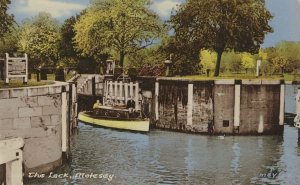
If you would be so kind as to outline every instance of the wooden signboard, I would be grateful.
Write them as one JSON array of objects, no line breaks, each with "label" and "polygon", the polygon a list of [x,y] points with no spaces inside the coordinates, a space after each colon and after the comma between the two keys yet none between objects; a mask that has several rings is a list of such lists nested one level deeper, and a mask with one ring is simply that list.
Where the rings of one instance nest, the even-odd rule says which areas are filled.
[{"label": "wooden signboard", "polygon": [[24,54],[24,57],[9,57],[9,55],[10,54],[6,53],[5,66],[5,83],[9,83],[9,79],[14,78],[23,78],[23,83],[27,83],[28,79],[28,59],[27,54]]}]

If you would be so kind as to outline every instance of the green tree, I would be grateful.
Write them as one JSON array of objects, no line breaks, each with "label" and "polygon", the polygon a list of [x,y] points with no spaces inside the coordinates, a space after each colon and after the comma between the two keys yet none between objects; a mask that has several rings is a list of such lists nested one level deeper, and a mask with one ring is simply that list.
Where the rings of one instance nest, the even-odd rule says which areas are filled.
[{"label": "green tree", "polygon": [[0,29],[0,38],[2,38],[6,33],[10,31],[10,27],[13,23],[13,15],[9,15],[7,12],[8,8],[8,5],[12,2],[9,0],[1,0],[0,3],[0,22],[1,20],[0,26],[1,24]]},{"label": "green tree", "polygon": [[75,27],[76,34],[74,40],[77,45],[77,49],[87,55],[92,55],[102,53],[109,53],[113,55],[119,54],[120,65],[123,67],[124,61],[124,57],[129,54],[134,53],[141,49],[153,44],[159,37],[163,30],[161,22],[159,18],[149,7],[150,5],[148,0],[94,0],[91,6],[87,9],[85,14],[81,16]]},{"label": "green tree", "polygon": [[20,38],[20,29],[15,23],[12,27],[11,25],[11,31],[4,34],[4,35],[3,39],[0,39],[0,57],[5,55],[5,53],[9,53],[10,54],[14,53],[18,51],[18,42]]},{"label": "green tree", "polygon": [[275,70],[281,70],[282,75],[284,71],[284,69],[288,63],[288,59],[286,57],[282,56],[277,56],[273,58],[272,57],[271,63],[272,63]]},{"label": "green tree", "polygon": [[60,56],[60,65],[67,67],[76,67],[78,64],[79,60],[79,56],[80,54],[75,50],[75,46],[73,42],[73,39],[75,36],[74,26],[77,20],[76,17],[72,16],[64,21],[64,24],[62,25],[60,30],[61,34],[60,47],[59,46]]},{"label": "green tree", "polygon": [[187,2],[181,5],[174,15],[172,15],[170,21],[172,26],[175,31],[176,37],[180,40],[184,40],[186,44],[196,43],[199,48],[213,49],[217,54],[216,68],[214,76],[219,76],[219,72],[222,54],[226,50],[233,50],[236,52],[244,52],[257,53],[264,40],[266,32],[272,32],[272,28],[267,24],[272,17],[271,13],[265,8],[265,4],[263,0],[246,0],[248,1],[240,0],[187,0]]},{"label": "green tree", "polygon": [[200,56],[202,67],[201,69],[202,73],[206,73],[207,69],[214,70],[215,70],[215,63],[217,56],[215,52],[212,52],[208,50],[201,50],[200,52]]},{"label": "green tree", "polygon": [[249,53],[243,53],[241,56],[241,60],[243,68],[246,70],[246,74],[247,73],[249,69],[254,69],[256,65],[256,61],[254,57],[254,56]]},{"label": "green tree", "polygon": [[269,66],[272,68],[271,73],[274,73],[275,71],[288,72],[294,72],[298,69],[300,69],[300,52],[299,54],[300,46],[300,42],[283,41],[279,43],[274,47],[270,47],[263,50],[263,52],[265,52],[267,56],[267,60],[269,64],[265,66]]},{"label": "green tree", "polygon": [[164,59],[168,59],[170,58],[170,54],[172,54],[172,63],[173,61],[172,73],[175,75],[190,75],[194,74],[199,73],[200,68],[199,63],[200,58],[199,57],[199,48],[197,47],[197,43],[192,43],[188,45],[184,44],[187,43],[182,41],[177,40],[175,36],[171,36],[169,37],[165,37],[162,41],[162,42],[158,51],[164,56]]},{"label": "green tree", "polygon": [[19,44],[21,50],[29,54],[30,58],[36,61],[38,61],[38,65],[42,64],[43,66],[47,63],[51,65],[56,65],[59,59],[59,46],[61,37],[60,34],[60,25],[56,20],[52,18],[50,14],[46,13],[41,13],[32,19],[25,21],[22,27],[22,31],[21,31]]},{"label": "green tree", "polygon": [[231,51],[232,52],[224,52],[222,59],[221,69],[227,70],[233,72],[241,72],[241,71],[243,67],[241,61],[241,54],[237,53],[235,53]]}]

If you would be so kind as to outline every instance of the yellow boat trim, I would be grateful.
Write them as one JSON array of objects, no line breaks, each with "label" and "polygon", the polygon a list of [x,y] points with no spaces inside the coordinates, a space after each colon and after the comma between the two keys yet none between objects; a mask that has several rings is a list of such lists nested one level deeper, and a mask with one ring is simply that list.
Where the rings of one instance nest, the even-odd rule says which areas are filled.
[{"label": "yellow boat trim", "polygon": [[131,121],[112,120],[101,118],[93,118],[91,117],[87,114],[83,112],[80,112],[78,115],[78,119],[83,122],[90,124],[104,127],[113,128],[125,130],[139,131],[144,132],[148,132],[149,130],[149,120],[129,120]]}]

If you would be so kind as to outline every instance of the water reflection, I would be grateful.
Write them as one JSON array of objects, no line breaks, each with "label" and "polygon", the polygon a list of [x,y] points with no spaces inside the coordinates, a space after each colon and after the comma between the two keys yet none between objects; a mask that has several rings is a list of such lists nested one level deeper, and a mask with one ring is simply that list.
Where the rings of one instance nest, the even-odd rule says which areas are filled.
[{"label": "water reflection", "polygon": [[[285,127],[284,137],[272,136],[255,136],[239,137],[227,136],[223,139],[212,136],[205,136],[171,132],[158,130],[153,130],[148,134],[142,134],[116,131],[108,129],[96,128],[80,124],[78,133],[72,138],[72,159],[71,163],[57,170],[56,173],[65,172],[74,175],[77,173],[83,173],[114,174],[113,180],[86,178],[81,179],[77,178],[31,180],[28,184],[32,185],[39,184],[121,184],[222,184],[297,184],[300,180],[299,172],[300,168],[300,152],[297,146],[297,131],[295,128]],[[278,170],[279,174],[273,179],[263,175],[273,172],[272,170]]]}]

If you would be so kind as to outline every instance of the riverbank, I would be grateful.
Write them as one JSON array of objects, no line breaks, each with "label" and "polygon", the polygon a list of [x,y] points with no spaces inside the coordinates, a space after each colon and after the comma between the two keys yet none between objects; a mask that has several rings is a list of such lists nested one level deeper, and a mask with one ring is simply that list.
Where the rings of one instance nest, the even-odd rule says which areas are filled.
[{"label": "riverbank", "polygon": [[209,75],[211,76],[201,75],[196,75],[182,76],[178,78],[180,78],[194,80],[207,80],[226,79],[233,79],[237,80],[248,79],[253,79],[270,80],[276,80],[295,81],[299,81],[300,84],[300,74],[294,75],[295,74],[272,75],[266,76],[262,76],[256,77],[255,74],[235,73],[237,74],[229,73],[221,73],[220,76],[216,77]]}]

